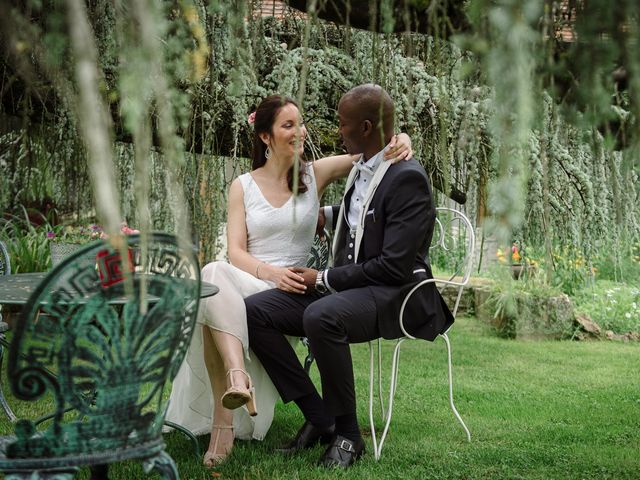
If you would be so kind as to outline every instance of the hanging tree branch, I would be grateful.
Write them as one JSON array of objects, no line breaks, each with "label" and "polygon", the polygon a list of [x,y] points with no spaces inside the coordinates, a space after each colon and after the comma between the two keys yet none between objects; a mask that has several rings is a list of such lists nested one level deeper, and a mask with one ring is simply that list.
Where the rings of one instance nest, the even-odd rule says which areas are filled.
[{"label": "hanging tree branch", "polygon": [[[383,32],[390,26],[392,32],[405,32],[409,30],[418,33],[429,34],[441,38],[447,38],[453,34],[470,28],[464,9],[466,2],[462,0],[433,0],[429,1],[411,0],[396,0],[389,2],[378,0],[374,2],[363,0],[336,0],[320,2],[318,6],[314,6],[317,16],[324,20],[361,29]],[[287,0],[287,4],[299,11],[311,13],[307,0]],[[390,3],[392,18],[401,19],[405,21],[395,21],[391,25],[385,21],[386,15],[376,15],[375,12],[380,12],[387,7],[386,3]]]},{"label": "hanging tree branch", "polygon": [[119,208],[119,193],[116,187],[115,174],[113,167],[113,154],[111,118],[107,107],[99,92],[100,76],[97,61],[98,56],[90,24],[87,19],[87,14],[84,2],[80,0],[67,0],[67,6],[72,50],[75,56],[75,75],[78,86],[77,114],[80,128],[85,140],[86,147],[89,153],[89,169],[94,189],[96,211],[107,232],[111,234],[119,234],[121,215]]}]

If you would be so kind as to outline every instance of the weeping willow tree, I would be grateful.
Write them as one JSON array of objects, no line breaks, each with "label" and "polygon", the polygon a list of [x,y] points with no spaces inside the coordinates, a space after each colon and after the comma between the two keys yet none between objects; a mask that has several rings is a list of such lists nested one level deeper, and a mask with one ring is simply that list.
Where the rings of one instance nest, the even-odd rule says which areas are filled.
[{"label": "weeping willow tree", "polygon": [[[61,210],[84,212],[96,208],[101,220],[125,216],[131,224],[174,231],[188,231],[188,218],[201,242],[203,260],[215,254],[220,226],[224,221],[227,186],[235,174],[248,169],[252,133],[245,119],[263,96],[277,92],[299,99],[309,131],[311,157],[339,151],[335,113],[339,96],[355,84],[374,81],[386,88],[395,100],[397,129],[407,131],[443,202],[448,196],[463,204],[479,225],[487,217],[490,231],[506,244],[515,236],[551,249],[550,238],[591,250],[601,248],[606,238],[629,238],[640,234],[638,198],[638,110],[640,102],[637,4],[628,0],[610,6],[608,1],[494,0],[411,2],[289,2],[294,6],[272,17],[261,2],[184,0],[179,2],[32,1],[9,4],[2,19],[3,73],[0,167],[3,173],[2,210],[8,210],[21,200],[52,198]],[[75,30],[81,17],[89,27],[81,36]],[[328,192],[327,202],[338,197],[338,185]],[[84,103],[90,95],[94,109]]]}]

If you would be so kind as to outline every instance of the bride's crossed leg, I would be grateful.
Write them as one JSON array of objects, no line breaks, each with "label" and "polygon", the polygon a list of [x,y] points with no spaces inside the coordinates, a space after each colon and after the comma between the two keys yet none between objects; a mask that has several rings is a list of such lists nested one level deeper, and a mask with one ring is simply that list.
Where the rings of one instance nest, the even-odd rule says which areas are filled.
[{"label": "bride's crossed leg", "polygon": [[233,410],[246,404],[248,414],[252,416],[256,414],[254,389],[252,381],[245,369],[245,357],[248,347],[248,338],[244,298],[255,293],[271,288],[267,283],[225,262],[212,262],[203,267],[201,279],[219,286],[219,294],[204,300],[201,306],[202,342],[204,361],[211,388],[213,413],[210,444],[203,463],[211,466],[222,462],[229,454],[233,446],[234,434],[233,426],[235,415],[236,425],[241,427],[240,436],[260,439],[264,437],[273,417],[273,409],[278,396],[266,373],[256,358],[251,362],[252,372],[258,376],[257,381],[260,396],[261,416],[252,421],[244,412],[234,414]]},{"label": "bride's crossed leg", "polygon": [[212,390],[213,396],[214,410],[209,447],[204,457],[204,464],[210,467],[221,463],[230,453],[234,443],[233,420],[233,409],[240,407],[246,403],[250,414],[255,415],[255,403],[250,379],[245,370],[242,342],[234,335],[203,325],[204,349],[204,359]]}]

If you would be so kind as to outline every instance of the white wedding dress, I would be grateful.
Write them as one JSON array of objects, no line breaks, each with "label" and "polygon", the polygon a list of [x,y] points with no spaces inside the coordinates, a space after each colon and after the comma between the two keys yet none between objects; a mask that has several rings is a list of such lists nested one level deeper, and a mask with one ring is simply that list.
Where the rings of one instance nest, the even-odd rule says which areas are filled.
[{"label": "white wedding dress", "polygon": [[[251,417],[244,407],[234,410],[234,432],[236,439],[263,439],[272,423],[275,404],[279,396],[265,370],[255,355],[250,356],[244,298],[251,295],[274,287],[273,283],[258,279],[253,275],[224,262],[212,262],[203,267],[201,279],[219,287],[219,293],[202,301],[199,312],[197,325],[184,361],[173,383],[166,419],[186,427],[197,435],[210,433],[213,415],[213,398],[204,360],[202,328],[210,327],[233,335],[241,340],[245,353],[245,365],[255,387],[257,416]],[[280,208],[273,207],[265,198],[250,173],[239,176],[243,189],[247,231],[248,252],[257,259],[276,266],[305,266],[314,238],[319,207],[316,184],[312,166],[308,164],[307,169],[308,173],[305,177],[308,189],[305,193],[291,198]]]}]

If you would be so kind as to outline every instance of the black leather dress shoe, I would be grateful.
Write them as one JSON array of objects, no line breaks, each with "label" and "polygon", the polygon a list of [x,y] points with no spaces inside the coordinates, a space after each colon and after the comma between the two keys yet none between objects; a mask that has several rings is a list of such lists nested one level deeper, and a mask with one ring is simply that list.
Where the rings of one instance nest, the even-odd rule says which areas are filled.
[{"label": "black leather dress shoe", "polygon": [[320,459],[318,464],[325,467],[333,467],[348,468],[365,452],[365,444],[362,438],[354,441],[340,435],[336,435],[331,443]]},{"label": "black leather dress shoe", "polygon": [[295,438],[280,448],[276,449],[277,452],[288,454],[293,454],[303,449],[311,448],[319,442],[323,444],[326,444],[330,442],[334,434],[335,426],[333,425],[326,428],[319,428],[315,426],[308,421],[306,421],[297,433]]}]

